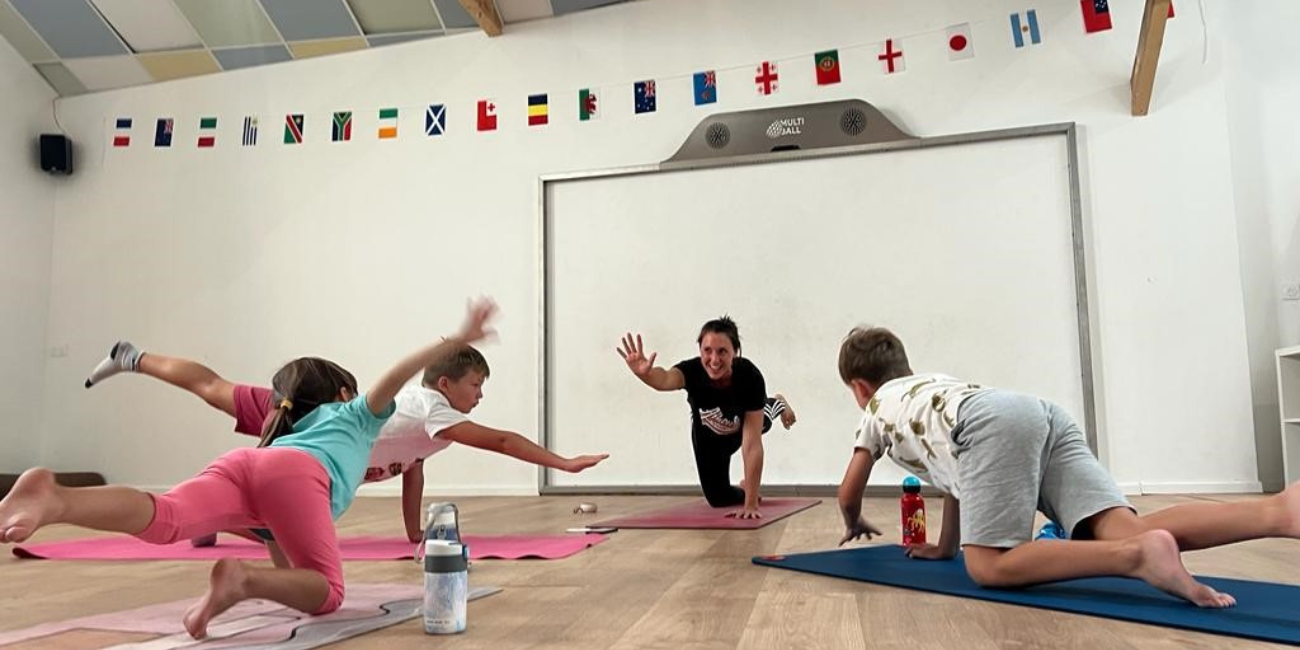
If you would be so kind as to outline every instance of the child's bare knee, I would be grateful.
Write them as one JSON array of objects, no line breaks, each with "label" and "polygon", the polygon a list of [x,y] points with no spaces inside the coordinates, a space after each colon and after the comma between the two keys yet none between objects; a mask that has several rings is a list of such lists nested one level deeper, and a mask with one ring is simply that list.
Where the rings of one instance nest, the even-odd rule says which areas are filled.
[{"label": "child's bare knee", "polygon": [[322,615],[332,613],[340,608],[344,600],[345,590],[342,583],[335,583],[331,581],[329,587],[329,591],[325,600],[322,604],[316,611],[312,612],[313,615]]}]

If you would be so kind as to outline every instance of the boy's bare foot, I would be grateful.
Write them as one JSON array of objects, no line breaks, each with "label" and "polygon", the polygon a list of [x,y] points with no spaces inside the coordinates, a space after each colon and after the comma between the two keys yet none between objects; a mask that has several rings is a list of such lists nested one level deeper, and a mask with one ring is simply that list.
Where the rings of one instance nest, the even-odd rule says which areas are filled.
[{"label": "boy's bare foot", "polygon": [[797,417],[788,399],[778,392],[772,396],[776,401],[778,405],[784,405],[784,408],[779,410],[779,419],[782,425],[788,431],[797,420]]},{"label": "boy's bare foot", "polygon": [[34,468],[26,471],[21,475],[9,493],[0,504],[0,543],[18,543],[26,540],[37,530],[58,517],[62,506],[57,493],[57,486],[53,472],[42,468]]},{"label": "boy's bare foot", "polygon": [[235,559],[225,558],[217,562],[211,571],[209,588],[199,601],[188,609],[183,618],[184,627],[194,639],[204,639],[207,634],[207,627],[211,619],[225,611],[242,600],[246,599],[246,573],[242,563]]},{"label": "boy's bare foot", "polygon": [[1139,553],[1139,564],[1130,575],[1142,580],[1163,591],[1185,599],[1200,607],[1209,608],[1224,608],[1236,605],[1235,597],[1217,591],[1207,585],[1196,581],[1183,565],[1176,540],[1167,530],[1152,530],[1131,538]]}]

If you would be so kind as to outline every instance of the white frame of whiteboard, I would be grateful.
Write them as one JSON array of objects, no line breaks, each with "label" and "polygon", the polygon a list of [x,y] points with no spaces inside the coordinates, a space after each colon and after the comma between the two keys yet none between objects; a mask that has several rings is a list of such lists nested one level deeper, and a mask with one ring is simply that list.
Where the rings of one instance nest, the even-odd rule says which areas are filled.
[{"label": "white frame of whiteboard", "polygon": [[[842,156],[881,154],[887,152],[1046,136],[1057,136],[1065,138],[1070,206],[1079,350],[1083,392],[1085,433],[1089,447],[1097,454],[1097,418],[1094,379],[1089,287],[1085,254],[1077,131],[1075,123],[1068,122],[945,136],[920,138],[894,142],[811,150],[796,150],[734,157],[543,175],[538,180],[538,268],[539,322],[538,428],[541,446],[551,449],[550,390],[547,379],[550,366],[549,260],[550,220],[547,210],[547,185],[596,178],[639,175],[730,166],[762,164]],[[603,493],[664,494],[699,492],[697,486],[674,485],[656,486],[556,486],[551,483],[549,469],[538,466],[538,488],[540,494],[599,494]],[[780,491],[796,493],[824,491],[825,486],[783,486]]]}]

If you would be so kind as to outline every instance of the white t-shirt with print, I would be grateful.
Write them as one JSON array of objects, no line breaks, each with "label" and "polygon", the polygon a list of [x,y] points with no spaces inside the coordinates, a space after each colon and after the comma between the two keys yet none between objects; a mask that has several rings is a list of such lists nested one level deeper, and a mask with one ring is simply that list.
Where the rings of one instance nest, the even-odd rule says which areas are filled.
[{"label": "white t-shirt with print", "polygon": [[368,482],[377,482],[401,475],[413,464],[445,449],[452,443],[440,435],[445,429],[469,420],[466,415],[454,409],[443,394],[418,384],[411,384],[401,389],[395,399],[396,411],[383,426],[372,448],[364,480]]},{"label": "white t-shirt with print", "polygon": [[867,450],[877,460],[886,454],[903,468],[955,498],[960,499],[952,434],[961,401],[986,389],[942,374],[921,374],[893,379],[882,385],[868,403],[856,434],[855,447]]}]

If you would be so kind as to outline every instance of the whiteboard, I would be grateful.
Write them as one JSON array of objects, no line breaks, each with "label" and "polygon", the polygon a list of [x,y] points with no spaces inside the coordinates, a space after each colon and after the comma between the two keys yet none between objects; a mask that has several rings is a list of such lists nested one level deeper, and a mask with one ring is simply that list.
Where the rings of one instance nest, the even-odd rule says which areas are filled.
[{"label": "whiteboard", "polygon": [[[946,139],[942,145],[826,156],[788,156],[777,162],[664,171],[656,168],[544,178],[541,187],[543,278],[542,425],[546,446],[563,455],[608,451],[612,458],[584,474],[544,473],[542,488],[627,489],[697,485],[685,391],[657,393],[632,376],[615,350],[624,332],[640,332],[662,368],[697,355],[696,337],[703,322],[728,313],[740,327],[743,354],[763,371],[769,393],[782,392],[795,407],[800,421],[788,433],[778,426],[765,436],[764,485],[838,485],[848,464],[861,412],[837,374],[837,354],[842,337],[855,325],[885,325],[902,337],[915,372],[942,372],[985,385],[1028,392],[1062,404],[1083,426],[1093,420],[1081,225],[1077,209],[1071,125],[1026,136],[1024,131]],[[906,473],[885,461],[874,470],[871,484],[896,484]],[[733,457],[732,481],[743,477],[740,453]]]}]

